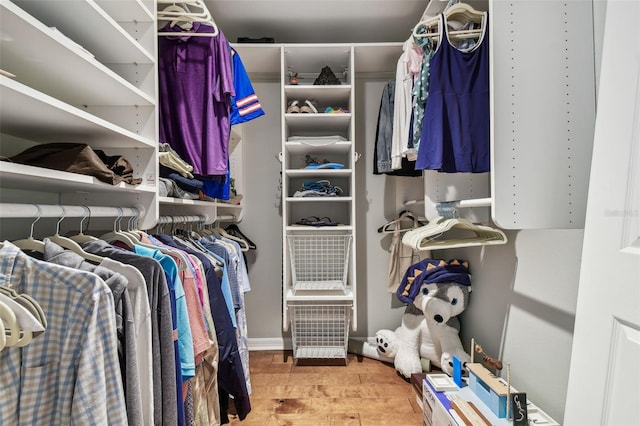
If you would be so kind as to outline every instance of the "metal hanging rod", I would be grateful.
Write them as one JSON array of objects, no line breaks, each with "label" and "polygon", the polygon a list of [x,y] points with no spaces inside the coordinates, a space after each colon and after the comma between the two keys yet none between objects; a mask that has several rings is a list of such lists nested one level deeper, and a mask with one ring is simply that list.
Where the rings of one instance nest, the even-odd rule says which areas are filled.
[{"label": "metal hanging rod", "polygon": [[47,204],[0,203],[0,218],[25,218],[48,217],[52,218],[69,217],[142,217],[145,212],[143,206],[127,207],[121,207],[70,205]]},{"label": "metal hanging rod", "polygon": [[160,216],[157,223],[160,224],[176,223],[195,222],[200,222],[205,223],[208,219],[208,215],[173,215],[169,216]]}]

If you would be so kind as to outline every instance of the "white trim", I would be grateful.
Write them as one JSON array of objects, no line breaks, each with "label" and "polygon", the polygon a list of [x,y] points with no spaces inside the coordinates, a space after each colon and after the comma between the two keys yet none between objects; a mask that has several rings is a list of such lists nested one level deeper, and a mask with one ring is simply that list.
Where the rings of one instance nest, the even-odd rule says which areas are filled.
[{"label": "white trim", "polygon": [[292,342],[291,338],[273,337],[275,338],[248,338],[248,346],[250,351],[271,350],[292,350]]}]

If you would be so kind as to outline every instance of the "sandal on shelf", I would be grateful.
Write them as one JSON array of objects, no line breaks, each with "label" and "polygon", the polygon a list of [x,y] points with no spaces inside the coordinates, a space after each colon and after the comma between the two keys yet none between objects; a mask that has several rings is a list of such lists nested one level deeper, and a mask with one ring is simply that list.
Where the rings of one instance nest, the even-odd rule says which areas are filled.
[{"label": "sandal on shelf", "polygon": [[317,106],[316,108],[317,103],[314,101],[306,99],[304,104],[300,107],[300,112],[303,113],[318,113]]},{"label": "sandal on shelf", "polygon": [[292,100],[288,105],[288,107],[286,111],[288,113],[299,113],[300,111],[300,107],[298,106],[299,102],[298,100]]},{"label": "sandal on shelf", "polygon": [[310,217],[303,218],[295,223],[299,225],[314,226],[318,227],[321,226],[337,226],[338,224],[337,222],[333,222],[329,217],[324,217],[320,218],[315,216],[308,216]]}]

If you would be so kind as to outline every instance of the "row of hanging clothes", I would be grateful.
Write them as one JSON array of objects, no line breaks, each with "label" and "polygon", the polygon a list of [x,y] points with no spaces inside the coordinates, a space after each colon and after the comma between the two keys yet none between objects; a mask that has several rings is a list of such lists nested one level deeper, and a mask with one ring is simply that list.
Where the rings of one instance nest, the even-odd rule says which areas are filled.
[{"label": "row of hanging clothes", "polygon": [[158,0],[157,18],[159,26],[158,55],[160,166],[160,175],[168,189],[166,195],[181,198],[192,198],[209,201],[216,200],[239,204],[242,195],[237,193],[232,183],[229,156],[232,126],[248,122],[265,114],[239,54],[230,44],[202,0],[187,0],[180,2]]},{"label": "row of hanging clothes", "polygon": [[[82,232],[67,236],[60,235],[60,217],[54,235],[40,240],[33,237],[38,216],[32,224],[29,236],[20,240],[2,241],[0,251],[0,316],[5,325],[0,354],[0,424],[69,424],[90,419],[107,424],[156,425],[211,425],[227,423],[230,407],[243,420],[250,411],[250,384],[244,294],[251,290],[244,253],[255,246],[234,223],[230,233],[223,228],[193,224],[204,219],[197,216],[162,217],[157,228],[145,231],[136,229],[132,220],[126,230],[121,229],[121,215],[115,220],[112,231],[95,236]],[[17,313],[20,306],[31,307],[32,316],[27,323]],[[7,297],[19,305],[11,305],[14,315],[7,314]],[[162,223],[172,223],[169,231]]]},{"label": "row of hanging clothes", "polygon": [[397,63],[395,79],[388,82],[382,93],[375,144],[374,163],[374,174],[385,174],[411,176],[422,176],[421,170],[435,170],[448,173],[480,173],[490,171],[490,104],[489,81],[489,37],[488,12],[475,10],[466,3],[450,0],[440,15],[423,17],[403,45],[403,51]]}]

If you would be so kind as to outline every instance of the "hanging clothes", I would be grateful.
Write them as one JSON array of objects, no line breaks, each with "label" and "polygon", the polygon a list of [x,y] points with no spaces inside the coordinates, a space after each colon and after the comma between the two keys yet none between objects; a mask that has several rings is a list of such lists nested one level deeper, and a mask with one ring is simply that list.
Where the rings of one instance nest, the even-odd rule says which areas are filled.
[{"label": "hanging clothes", "polygon": [[143,424],[142,399],[138,373],[138,363],[136,351],[136,335],[133,310],[128,288],[129,283],[126,277],[112,270],[99,265],[95,265],[85,260],[81,256],[54,243],[48,239],[44,239],[45,247],[43,259],[48,262],[94,273],[102,279],[110,289],[114,300],[116,319],[116,326],[118,342],[118,352],[122,379],[123,381],[128,424]]},{"label": "hanging clothes", "polygon": [[478,41],[473,47],[467,50],[460,50],[452,44],[445,15],[441,13],[439,17],[440,39],[437,48],[430,61],[429,95],[427,99],[416,168],[435,170],[446,172],[488,172],[490,168],[490,144],[489,65],[488,13],[484,15],[482,32]]},{"label": "hanging clothes", "polygon": [[[82,248],[87,252],[110,258],[132,266],[139,270],[145,279],[151,315],[152,341],[153,350],[152,357],[154,418],[154,424],[178,424],[178,409],[177,405],[178,395],[176,387],[176,364],[174,344],[174,328],[172,322],[172,314],[169,290],[163,269],[156,260],[128,251],[114,247],[102,239],[81,244]],[[178,362],[177,367],[181,368]]]},{"label": "hanging clothes", "polygon": [[[231,97],[235,95],[233,80],[232,62],[228,42],[221,30],[217,36],[208,37],[198,36],[190,37],[186,34],[182,34],[178,25],[174,26],[167,24],[163,31],[176,32],[176,36],[164,36],[158,38],[158,64],[160,141],[168,144],[177,152],[180,157],[193,166],[193,174],[202,176],[217,175],[226,175],[228,166]],[[190,32],[205,33],[214,33],[214,28],[195,21]]]},{"label": "hanging clothes", "polygon": [[0,246],[0,284],[13,288],[16,292],[28,294],[39,302],[47,318],[47,331],[23,348],[7,347],[0,352],[0,424],[72,424],[83,419],[103,419],[112,424],[127,424],[123,385],[118,358],[114,299],[110,289],[100,277],[92,273],[33,259],[7,240]]}]

